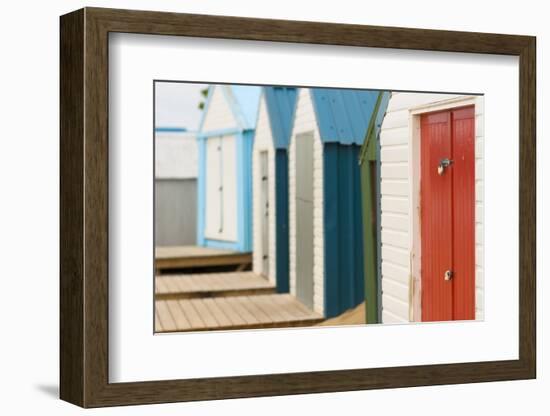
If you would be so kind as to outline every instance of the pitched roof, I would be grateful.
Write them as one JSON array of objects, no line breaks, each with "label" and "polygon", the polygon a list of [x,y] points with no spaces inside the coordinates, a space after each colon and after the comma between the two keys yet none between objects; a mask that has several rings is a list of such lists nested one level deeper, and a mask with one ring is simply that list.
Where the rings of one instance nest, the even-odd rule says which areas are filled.
[{"label": "pitched roof", "polygon": [[261,93],[261,87],[257,86],[231,85],[212,85],[208,86],[208,94],[205,106],[199,126],[199,131],[203,131],[204,122],[207,116],[215,88],[220,88],[226,101],[231,109],[236,122],[236,126],[244,130],[251,129],[255,129],[256,125]]},{"label": "pitched roof", "polygon": [[286,149],[289,143],[295,111],[297,96],[297,89],[290,87],[264,87],[264,96],[269,117],[274,147],[277,149]]},{"label": "pitched roof", "polygon": [[379,91],[375,90],[360,90],[344,89],[322,88],[311,88],[311,95],[322,142],[334,142],[342,144],[363,144],[370,120],[378,97]]},{"label": "pitched roof", "polygon": [[225,87],[224,91],[229,99],[233,99],[236,105],[233,108],[241,125],[245,129],[253,129],[256,127],[257,117],[261,94],[261,87],[255,86],[233,85],[223,87]]},{"label": "pitched roof", "polygon": [[[369,152],[375,152],[374,144],[376,143],[387,108],[391,94],[389,91],[380,91],[374,109],[375,116],[371,118],[366,134],[364,143],[362,146],[359,159],[359,163],[363,163],[368,158]],[[375,153],[369,153],[372,157]]]}]

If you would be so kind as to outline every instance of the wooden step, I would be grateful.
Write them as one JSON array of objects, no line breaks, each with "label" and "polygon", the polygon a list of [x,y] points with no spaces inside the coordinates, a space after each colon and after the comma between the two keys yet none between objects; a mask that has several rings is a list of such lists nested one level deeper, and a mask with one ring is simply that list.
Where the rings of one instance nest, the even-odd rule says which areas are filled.
[{"label": "wooden step", "polygon": [[162,299],[177,299],[198,298],[251,295],[275,293],[275,286],[264,277],[252,272],[225,272],[221,273],[184,274],[172,275],[162,275],[156,276],[155,283],[155,298],[159,300]]},{"label": "wooden step", "polygon": [[168,299],[156,300],[155,332],[175,332],[271,328],[295,327],[315,325],[324,320],[321,315],[310,310],[290,294],[271,294],[267,295],[236,296],[188,299]]},{"label": "wooden step", "polygon": [[196,246],[163,246],[155,248],[155,267],[158,273],[164,270],[224,266],[234,266],[238,270],[243,270],[252,263],[252,254],[239,252],[231,250],[220,249]]}]

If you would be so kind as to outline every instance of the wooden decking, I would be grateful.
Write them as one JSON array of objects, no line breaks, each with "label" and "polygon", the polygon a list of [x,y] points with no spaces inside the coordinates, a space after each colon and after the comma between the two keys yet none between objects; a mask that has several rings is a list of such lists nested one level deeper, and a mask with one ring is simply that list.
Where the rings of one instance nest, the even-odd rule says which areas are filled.
[{"label": "wooden decking", "polygon": [[347,311],[340,315],[330,319],[328,319],[318,324],[318,325],[323,326],[329,326],[352,325],[359,325],[366,324],[366,303],[364,302],[354,308]]},{"label": "wooden decking", "polygon": [[155,300],[155,332],[171,332],[242,329],[308,326],[317,324],[323,320],[322,316],[310,310],[289,294],[270,294],[266,295],[237,296],[187,299],[167,299]]},{"label": "wooden decking", "polygon": [[171,275],[161,275],[156,277],[155,282],[155,294],[157,300],[166,299],[203,298],[211,297],[249,295],[268,294],[275,292],[275,286],[265,278],[252,272],[225,272],[223,273],[185,274]]},{"label": "wooden decking", "polygon": [[158,272],[168,269],[181,269],[207,267],[222,266],[235,266],[236,270],[243,270],[250,265],[252,261],[252,257],[251,253],[243,253],[235,251],[195,246],[167,246],[165,247],[157,247],[155,250],[155,267]]}]

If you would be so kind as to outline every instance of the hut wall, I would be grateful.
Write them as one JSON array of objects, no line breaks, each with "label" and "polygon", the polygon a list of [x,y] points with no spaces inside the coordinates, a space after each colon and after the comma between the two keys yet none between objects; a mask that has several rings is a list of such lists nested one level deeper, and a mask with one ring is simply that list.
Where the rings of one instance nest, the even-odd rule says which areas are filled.
[{"label": "hut wall", "polygon": [[276,180],[275,175],[275,153],[268,114],[264,98],[261,99],[258,120],[254,142],[253,153],[253,164],[252,168],[253,178],[253,219],[252,223],[253,237],[253,269],[255,273],[264,274],[262,255],[264,251],[262,245],[262,218],[264,210],[262,206],[261,193],[262,178],[261,169],[261,154],[267,151],[268,165],[268,172],[269,182],[268,197],[270,214],[268,227],[269,243],[268,251],[269,255],[269,270],[268,277],[269,281],[275,283],[276,279],[276,261],[277,257],[276,250],[276,217],[275,184]]},{"label": "hut wall", "polygon": [[[392,93],[380,134],[381,156],[381,256],[382,294],[382,323],[408,322],[419,319],[419,303],[412,300],[418,297],[419,285],[419,270],[412,251],[415,239],[419,238],[418,233],[413,233],[414,217],[417,213],[412,194],[418,192],[413,180],[413,164],[411,163],[413,132],[411,109],[431,105],[435,111],[439,106],[457,100],[456,106],[461,106],[459,99],[472,97],[445,94],[403,93]],[[476,190],[475,229],[476,251],[476,319],[483,319],[483,204],[483,96],[475,99],[475,114]]]},{"label": "hut wall", "polygon": [[157,132],[155,134],[155,244],[159,246],[180,245],[192,245],[196,243],[197,216],[197,167],[198,151],[195,134],[186,132]]},{"label": "hut wall", "polygon": [[289,236],[290,292],[296,296],[296,249],[297,245],[296,224],[296,148],[295,144],[296,136],[302,133],[313,132],[314,156],[313,154],[314,172],[313,192],[314,204],[314,244],[313,253],[314,259],[313,294],[313,307],[316,312],[324,315],[324,210],[323,205],[324,201],[323,190],[323,145],[320,138],[312,102],[308,89],[300,89],[297,104],[293,129],[288,154],[289,176]]},{"label": "hut wall", "polygon": [[236,127],[235,117],[230,106],[224,96],[223,87],[218,85],[216,88],[210,89],[212,95],[209,99],[208,111],[203,122],[201,131],[214,131],[227,129]]},{"label": "hut wall", "polygon": [[324,143],[324,165],[325,169],[324,188],[325,201],[324,214],[325,253],[324,257],[325,277],[325,316],[330,318],[339,315],[363,302],[365,294],[364,290],[363,265],[363,227],[361,205],[361,188],[359,158],[360,146],[355,144],[345,145],[337,143]]}]

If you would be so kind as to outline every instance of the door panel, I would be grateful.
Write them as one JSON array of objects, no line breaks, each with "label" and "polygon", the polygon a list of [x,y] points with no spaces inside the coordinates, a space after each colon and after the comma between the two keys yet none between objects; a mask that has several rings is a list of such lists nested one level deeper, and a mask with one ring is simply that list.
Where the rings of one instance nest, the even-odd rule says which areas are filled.
[{"label": "door panel", "polygon": [[228,241],[236,241],[237,237],[237,190],[236,137],[232,135],[213,137],[207,139],[206,150],[206,204],[205,237],[210,239]]},{"label": "door panel", "polygon": [[206,190],[205,194],[206,198],[205,205],[206,212],[205,219],[205,236],[208,238],[218,238],[223,228],[222,204],[223,182],[222,164],[223,150],[221,137],[214,137],[206,139],[206,181],[205,186]]},{"label": "door panel", "polygon": [[[474,139],[474,111],[472,106],[458,109],[421,115],[421,211],[422,321],[430,321],[475,319],[475,162]],[[453,162],[440,173],[438,167],[442,159],[448,159]],[[445,279],[445,271],[452,271],[450,280]]]},{"label": "door panel", "polygon": [[451,320],[453,311],[452,282],[444,280],[444,273],[448,270],[453,268],[452,259],[452,223],[451,219],[452,201],[452,172],[447,172],[443,175],[438,175],[438,166],[441,159],[451,158],[451,131],[450,114],[446,112],[426,115],[422,116],[421,129],[422,140],[421,149],[421,223],[422,241],[421,245],[422,259],[422,317],[423,321],[444,320]]},{"label": "door panel", "polygon": [[313,221],[313,132],[301,134],[296,136],[296,250],[296,290],[298,299],[311,309],[313,305]]},{"label": "door panel", "polygon": [[453,319],[460,320],[475,319],[475,151],[474,138],[475,132],[473,107],[472,107],[452,111],[453,155],[454,164],[453,187],[454,197],[453,201],[454,233],[454,270],[455,274],[453,279],[454,299],[454,308]]}]

